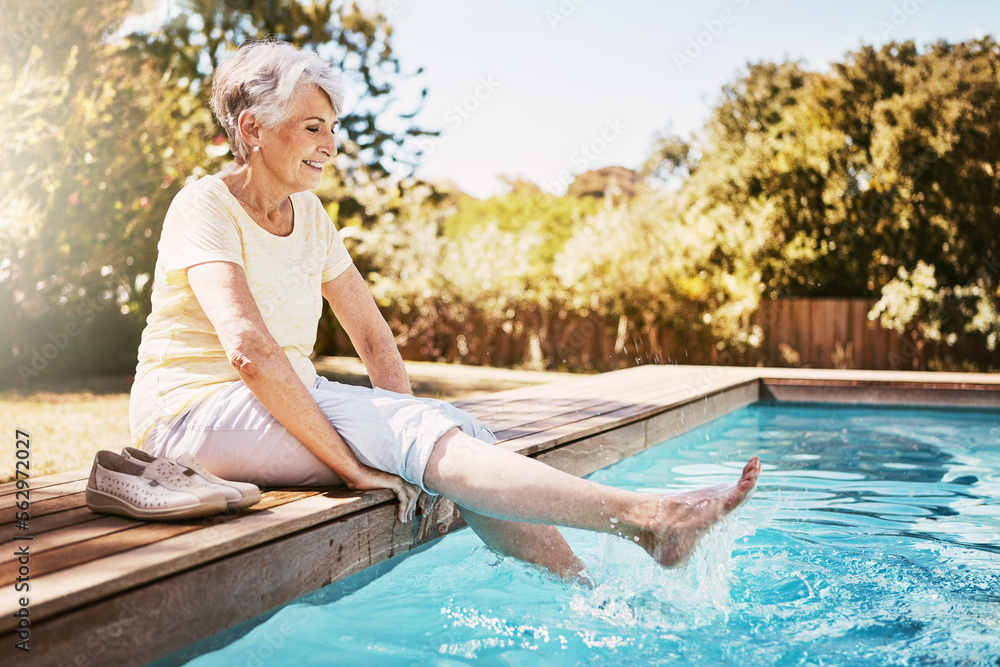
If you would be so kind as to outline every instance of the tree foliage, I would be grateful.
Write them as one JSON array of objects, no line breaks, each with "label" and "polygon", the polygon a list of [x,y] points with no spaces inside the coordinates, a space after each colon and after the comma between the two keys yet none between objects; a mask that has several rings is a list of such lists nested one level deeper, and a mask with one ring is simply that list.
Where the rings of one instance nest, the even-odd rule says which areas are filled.
[{"label": "tree foliage", "polygon": [[[936,43],[921,51],[910,42],[858,49],[823,73],[804,71],[798,63],[750,64],[745,75],[726,87],[703,133],[694,144],[697,158],[681,165],[691,173],[680,190],[686,215],[718,217],[718,232],[741,244],[746,237],[762,239],[750,260],[760,268],[762,291],[772,298],[793,296],[882,297],[873,314],[897,329],[926,325],[926,333],[974,331],[996,336],[1000,209],[1000,46],[988,37],[960,44]],[[686,152],[675,142],[657,146],[648,168],[677,169]],[[744,253],[741,248],[723,240],[711,260],[724,266]],[[921,308],[893,306],[903,297],[922,303]]]},{"label": "tree foliage", "polygon": [[935,44],[922,51],[910,43],[858,49],[825,72],[808,71],[796,62],[749,64],[744,74],[724,89],[703,131],[688,139],[668,134],[656,136],[642,171],[650,185],[624,197],[554,197],[513,178],[511,194],[482,201],[466,196],[450,197],[444,206],[435,205],[432,195],[409,192],[406,206],[384,200],[371,225],[356,232],[357,248],[387,316],[404,340],[422,340],[421,349],[432,357],[464,332],[462,322],[528,322],[548,366],[561,364],[551,333],[570,314],[616,322],[620,340],[639,336],[657,354],[660,339],[730,352],[729,359],[748,359],[766,334],[752,319],[762,297],[882,297],[872,316],[904,333],[918,327],[926,337],[952,342],[963,330],[991,333],[996,327],[998,195],[997,184],[997,46],[989,38],[964,44]]},{"label": "tree foliage", "polygon": [[422,131],[404,125],[415,109],[397,109],[392,86],[403,74],[390,46],[391,28],[384,15],[365,13],[351,2],[233,2],[198,0],[170,4],[179,10],[151,30],[129,29],[134,1],[44,0],[36,4],[2,0],[6,50],[0,63],[0,107],[7,135],[0,148],[0,198],[4,217],[0,226],[0,379],[29,381],[56,368],[78,372],[128,372],[135,366],[134,351],[148,306],[148,284],[153,268],[160,225],[173,195],[190,179],[218,170],[229,158],[224,136],[212,119],[207,103],[211,72],[228,52],[247,39],[273,36],[316,51],[345,73],[347,92],[359,100],[342,119],[341,154],[326,175],[320,195],[339,204],[333,211],[346,218],[366,216],[364,187],[405,158],[398,148],[405,138]]},{"label": "tree foliage", "polygon": [[[164,23],[142,32],[128,26],[132,0],[41,0],[35,5],[0,0],[6,49],[0,64],[0,111],[6,121],[0,155],[0,378],[29,380],[58,366],[80,372],[129,371],[145,314],[159,228],[171,198],[188,180],[218,169],[229,159],[224,137],[209,114],[206,98],[213,69],[240,41],[270,35],[316,51],[345,73],[349,100],[340,153],[318,192],[339,224],[400,342],[419,341],[431,357],[465,335],[464,322],[485,322],[486,332],[519,322],[533,338],[533,361],[552,366],[562,362],[546,332],[569,316],[617,321],[618,332],[644,335],[655,349],[661,333],[743,353],[762,342],[751,318],[761,298],[820,296],[880,298],[871,316],[890,327],[949,342],[970,331],[996,345],[1000,274],[1000,46],[990,37],[957,44],[940,42],[921,49],[909,42],[859,48],[820,73],[796,63],[754,63],[723,89],[703,130],[690,137],[658,134],[639,173],[614,167],[585,174],[567,196],[554,197],[522,179],[508,178],[510,193],[485,200],[442,192],[398,175],[407,166],[406,140],[424,132],[408,125],[414,109],[400,109],[393,85],[405,74],[392,51],[388,18],[362,11],[352,2],[188,0]],[[322,324],[321,341],[331,341],[332,322]]]}]

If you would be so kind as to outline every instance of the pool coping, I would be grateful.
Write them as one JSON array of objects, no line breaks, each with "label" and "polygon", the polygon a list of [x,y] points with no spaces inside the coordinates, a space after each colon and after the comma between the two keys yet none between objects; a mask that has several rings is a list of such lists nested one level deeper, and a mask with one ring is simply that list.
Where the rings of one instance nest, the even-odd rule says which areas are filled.
[{"label": "pool coping", "polygon": [[[94,664],[111,660],[125,664],[144,664],[328,584],[434,540],[465,525],[449,501],[439,502],[418,529],[396,522],[389,492],[358,493],[319,491],[263,512],[246,514],[228,522],[204,525],[188,533],[44,575],[36,580],[31,629],[44,653],[31,664]],[[573,474],[584,475],[756,401],[857,403],[1000,408],[1000,375],[693,366],[645,366],[599,375],[516,389],[456,402],[499,431],[502,446],[532,456]],[[4,586],[7,593],[0,601],[0,630],[11,645],[15,642],[11,586]]]}]

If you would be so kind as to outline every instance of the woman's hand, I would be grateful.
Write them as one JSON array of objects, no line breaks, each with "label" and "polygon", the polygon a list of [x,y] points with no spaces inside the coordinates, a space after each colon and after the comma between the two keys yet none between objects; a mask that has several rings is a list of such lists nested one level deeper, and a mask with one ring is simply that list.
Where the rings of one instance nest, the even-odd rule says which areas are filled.
[{"label": "woman's hand", "polygon": [[359,466],[359,471],[353,478],[344,480],[346,485],[353,490],[391,489],[395,494],[399,502],[397,515],[400,522],[407,523],[413,515],[417,500],[421,492],[420,488],[407,482],[398,476],[365,466]]}]

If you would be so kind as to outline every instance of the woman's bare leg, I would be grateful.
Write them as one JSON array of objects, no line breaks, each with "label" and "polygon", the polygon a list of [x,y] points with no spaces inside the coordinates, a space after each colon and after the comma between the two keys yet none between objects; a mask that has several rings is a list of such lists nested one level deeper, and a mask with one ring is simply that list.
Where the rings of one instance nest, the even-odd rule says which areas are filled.
[{"label": "woman's bare leg", "polygon": [[488,546],[503,554],[544,567],[565,580],[580,583],[589,583],[590,579],[583,564],[575,555],[555,526],[550,525],[509,521],[486,516],[460,506],[459,509],[466,522]]},{"label": "woman's bare leg", "polygon": [[446,433],[436,444],[424,473],[424,485],[478,514],[496,519],[542,524],[553,524],[614,534],[635,541],[663,566],[670,567],[683,563],[695,548],[699,540],[712,526],[746,499],[760,474],[760,462],[755,456],[747,464],[740,479],[733,484],[674,495],[642,494],[606,486],[565,473],[537,461],[475,439],[455,428]]}]

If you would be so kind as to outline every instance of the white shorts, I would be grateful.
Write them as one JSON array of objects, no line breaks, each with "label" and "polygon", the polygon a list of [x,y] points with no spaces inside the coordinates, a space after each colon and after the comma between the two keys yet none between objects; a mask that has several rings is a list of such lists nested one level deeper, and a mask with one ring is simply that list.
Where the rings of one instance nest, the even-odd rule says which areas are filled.
[{"label": "white shorts", "polygon": [[[155,456],[174,458],[188,452],[210,471],[225,479],[251,482],[264,487],[295,486],[328,486],[342,483],[337,474],[311,452],[269,413],[242,381],[237,381],[172,420],[155,425],[143,443],[142,449]],[[395,474],[427,491],[423,484],[423,473],[437,440],[452,428],[459,427],[467,434],[489,443],[496,442],[496,437],[473,416],[443,401],[338,383],[319,377],[310,392],[323,412],[360,461],[365,465]]]}]

